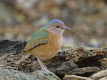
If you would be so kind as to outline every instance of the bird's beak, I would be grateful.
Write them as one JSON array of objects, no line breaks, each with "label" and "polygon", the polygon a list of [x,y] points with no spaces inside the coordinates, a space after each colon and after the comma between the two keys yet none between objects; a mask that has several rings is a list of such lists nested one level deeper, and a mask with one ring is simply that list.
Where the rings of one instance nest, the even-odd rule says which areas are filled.
[{"label": "bird's beak", "polygon": [[70,28],[65,26],[63,29],[70,30],[72,30]]}]

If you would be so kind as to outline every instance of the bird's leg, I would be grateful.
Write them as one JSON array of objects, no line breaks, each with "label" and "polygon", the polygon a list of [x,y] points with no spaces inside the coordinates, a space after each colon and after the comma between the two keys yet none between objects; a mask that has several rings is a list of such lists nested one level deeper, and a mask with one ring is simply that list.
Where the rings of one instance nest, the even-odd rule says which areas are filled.
[{"label": "bird's leg", "polygon": [[49,71],[45,65],[43,63],[41,59],[37,58],[38,61],[43,71],[44,70]]}]

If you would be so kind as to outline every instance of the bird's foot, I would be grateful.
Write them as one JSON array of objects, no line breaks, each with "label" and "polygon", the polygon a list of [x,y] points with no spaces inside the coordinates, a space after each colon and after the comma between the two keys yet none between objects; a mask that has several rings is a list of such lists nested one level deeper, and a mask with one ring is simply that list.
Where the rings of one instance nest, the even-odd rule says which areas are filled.
[{"label": "bird's foot", "polygon": [[43,63],[41,59],[37,58],[38,61],[40,65],[42,70],[50,72],[48,69]]},{"label": "bird's foot", "polygon": [[44,68],[41,69],[48,72],[50,72],[45,65]]}]

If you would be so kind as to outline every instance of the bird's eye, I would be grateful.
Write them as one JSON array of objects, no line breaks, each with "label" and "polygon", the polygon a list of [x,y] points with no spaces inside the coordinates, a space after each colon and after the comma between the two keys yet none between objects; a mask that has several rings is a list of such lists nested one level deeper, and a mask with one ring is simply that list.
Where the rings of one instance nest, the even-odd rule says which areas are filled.
[{"label": "bird's eye", "polygon": [[59,28],[61,27],[57,26],[55,27]]}]

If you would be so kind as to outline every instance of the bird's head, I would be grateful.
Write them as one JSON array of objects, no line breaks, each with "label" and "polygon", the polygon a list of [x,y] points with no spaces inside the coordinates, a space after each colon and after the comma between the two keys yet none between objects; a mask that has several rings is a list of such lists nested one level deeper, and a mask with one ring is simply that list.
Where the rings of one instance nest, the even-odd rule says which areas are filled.
[{"label": "bird's head", "polygon": [[54,34],[63,34],[64,30],[69,29],[71,28],[67,27],[66,27],[62,21],[57,19],[55,19],[51,21],[46,25],[44,26],[48,32],[50,32]]}]

